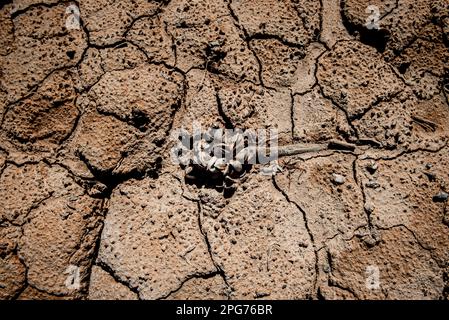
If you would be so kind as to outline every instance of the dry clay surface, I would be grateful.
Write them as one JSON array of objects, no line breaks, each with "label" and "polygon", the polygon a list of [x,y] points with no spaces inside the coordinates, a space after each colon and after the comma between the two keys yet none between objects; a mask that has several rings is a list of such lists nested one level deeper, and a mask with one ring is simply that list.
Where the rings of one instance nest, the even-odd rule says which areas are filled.
[{"label": "dry clay surface", "polygon": [[[52,0],[19,0],[0,5],[0,299],[447,299],[449,295],[449,0],[427,0],[82,0],[75,2]],[[186,183],[183,169],[170,161],[171,134],[180,127],[190,128],[194,120],[205,128],[214,126],[245,129],[278,128],[280,144],[323,143],[335,139],[358,145],[354,152],[325,152],[279,159],[283,171],[272,177],[260,175],[256,165],[236,184],[231,195],[208,185]],[[379,8],[378,30],[366,28],[370,4]],[[79,9],[79,22],[76,12],[66,11],[69,6]]]}]

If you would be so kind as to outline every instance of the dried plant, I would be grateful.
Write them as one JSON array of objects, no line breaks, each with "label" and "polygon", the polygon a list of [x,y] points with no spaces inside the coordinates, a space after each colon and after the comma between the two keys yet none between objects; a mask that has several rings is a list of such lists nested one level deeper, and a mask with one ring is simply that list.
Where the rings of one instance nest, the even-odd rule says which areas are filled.
[{"label": "dried plant", "polygon": [[[245,175],[254,163],[263,165],[260,172],[266,175],[273,175],[282,170],[277,161],[278,157],[290,156],[308,153],[315,153],[327,150],[339,150],[354,151],[355,145],[333,140],[324,144],[297,144],[281,146],[273,145],[268,146],[265,136],[259,137],[252,131],[247,132],[216,129],[210,129],[205,132],[197,132],[191,135],[185,130],[180,131],[179,135],[180,143],[173,150],[178,162],[185,170],[185,177],[190,180],[209,179],[220,181],[225,188]],[[268,149],[268,156],[261,159],[260,155],[265,154]]]}]

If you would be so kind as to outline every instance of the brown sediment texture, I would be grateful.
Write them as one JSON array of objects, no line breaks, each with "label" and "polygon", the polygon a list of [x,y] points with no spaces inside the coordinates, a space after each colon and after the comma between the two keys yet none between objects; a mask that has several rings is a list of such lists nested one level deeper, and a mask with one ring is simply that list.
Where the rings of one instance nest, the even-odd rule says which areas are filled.
[{"label": "brown sediment texture", "polygon": [[[0,299],[448,299],[449,229],[449,103],[449,3],[444,0],[322,0],[230,0],[99,1],[17,0],[0,7]],[[170,161],[171,136],[181,127],[190,129],[195,120],[205,128],[279,129],[279,144],[320,143],[338,140],[357,145],[355,152],[329,151],[281,158],[279,164],[284,170],[273,177],[260,175],[256,165],[226,193],[210,183],[188,183],[183,169]],[[80,27],[72,30],[66,27],[68,5],[80,8]],[[367,29],[368,5],[379,7],[379,29]],[[370,283],[374,274],[379,283]]]}]

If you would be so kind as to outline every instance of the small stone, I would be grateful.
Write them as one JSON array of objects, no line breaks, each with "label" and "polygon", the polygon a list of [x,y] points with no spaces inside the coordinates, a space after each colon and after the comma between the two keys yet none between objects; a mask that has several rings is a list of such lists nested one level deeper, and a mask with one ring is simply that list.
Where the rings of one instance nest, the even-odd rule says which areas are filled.
[{"label": "small stone", "polygon": [[345,178],[344,176],[337,174],[333,174],[333,178],[332,180],[335,184],[340,185],[344,184],[346,179]]},{"label": "small stone", "polygon": [[379,241],[373,237],[371,236],[367,236],[363,238],[362,241],[370,248],[374,247]]},{"label": "small stone", "polygon": [[373,180],[371,180],[365,184],[366,187],[376,189],[380,187],[380,184],[377,182]]},{"label": "small stone", "polygon": [[67,211],[63,211],[60,215],[63,220],[65,220],[73,213],[68,211]]},{"label": "small stone", "polygon": [[449,196],[448,193],[442,191],[438,193],[438,194],[433,197],[433,201],[436,202],[445,202],[447,201]]},{"label": "small stone", "polygon": [[424,173],[430,182],[435,182],[436,180],[436,175],[431,173],[425,172]]},{"label": "small stone", "polygon": [[377,171],[378,167],[377,163],[373,161],[371,161],[370,164],[368,164],[366,168],[367,168],[367,169],[370,174],[374,174]]},{"label": "small stone", "polygon": [[208,43],[209,47],[217,47],[222,45],[222,42],[220,41],[212,41]]},{"label": "small stone", "polygon": [[88,194],[93,197],[100,197],[106,192],[107,188],[107,186],[101,183],[97,182],[88,190]]},{"label": "small stone", "polygon": [[265,297],[270,296],[270,293],[266,292],[257,292],[254,294],[254,298],[256,299]]},{"label": "small stone", "polygon": [[364,206],[364,208],[366,212],[371,214],[374,210],[374,205],[371,203],[366,203]]}]

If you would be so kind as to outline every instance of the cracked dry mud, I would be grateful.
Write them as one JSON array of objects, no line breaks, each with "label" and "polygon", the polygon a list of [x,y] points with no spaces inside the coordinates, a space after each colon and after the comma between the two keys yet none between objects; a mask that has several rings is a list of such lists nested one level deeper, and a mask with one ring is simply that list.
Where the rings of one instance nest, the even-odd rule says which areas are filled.
[{"label": "cracked dry mud", "polygon": [[[449,2],[445,0],[156,0],[97,1],[20,0],[1,2],[0,20],[0,299],[447,299],[449,295],[449,103]],[[189,128],[195,119],[205,127],[278,128],[280,144],[323,143],[335,139],[358,145],[355,152],[327,151],[280,159],[284,171],[271,178],[258,174],[257,165],[237,184],[233,194],[227,195],[217,188],[186,183],[183,170],[170,161],[171,133],[183,126]],[[80,9],[80,29],[66,29],[67,7],[73,3]],[[380,11],[380,30],[365,28],[368,5],[376,5]],[[66,281],[75,269],[79,286]],[[373,287],[372,276],[380,280]]]}]

